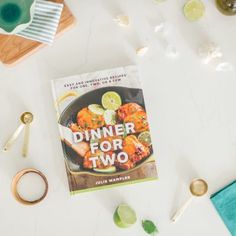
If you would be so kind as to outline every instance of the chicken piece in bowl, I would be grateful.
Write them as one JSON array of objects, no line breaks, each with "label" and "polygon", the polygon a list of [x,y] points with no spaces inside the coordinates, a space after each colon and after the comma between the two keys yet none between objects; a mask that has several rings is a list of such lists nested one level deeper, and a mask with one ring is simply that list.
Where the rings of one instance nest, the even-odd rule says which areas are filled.
[{"label": "chicken piece in bowl", "polygon": [[129,103],[120,107],[117,112],[119,120],[120,120],[126,123],[133,123],[135,126],[135,132],[137,133],[145,131],[149,129],[149,125],[148,125],[146,112],[144,110],[141,106],[135,103]]},{"label": "chicken piece in bowl", "polygon": [[150,154],[150,149],[144,145],[138,140],[136,136],[132,135],[128,135],[124,140],[123,145],[123,151],[127,153],[131,162],[135,164],[145,158],[149,156]]},{"label": "chicken piece in bowl", "polygon": [[139,105],[136,103],[128,103],[124,105],[123,105],[119,108],[117,112],[118,116],[118,117],[121,121],[125,121],[124,120],[126,117],[135,113],[138,111],[143,111],[143,108]]},{"label": "chicken piece in bowl", "polygon": [[84,108],[78,112],[77,117],[77,122],[80,127],[85,130],[90,129],[96,129],[101,127],[105,125],[105,123],[103,115],[99,115],[92,112],[87,108]]},{"label": "chicken piece in bowl", "polygon": [[147,116],[145,111],[137,111],[137,112],[130,115],[125,118],[124,121],[126,123],[133,123],[135,127],[135,132],[138,133],[149,130],[149,125],[147,120]]},{"label": "chicken piece in bowl", "polygon": [[[93,163],[91,159],[90,158],[95,157],[99,157],[99,156],[104,154],[99,150],[98,150],[94,153],[93,153],[90,151],[87,152],[84,157],[84,161],[83,164],[84,168],[89,169],[93,169],[94,167],[93,168]],[[105,167],[102,163],[100,159],[98,158],[96,161],[96,168],[105,168]]]}]

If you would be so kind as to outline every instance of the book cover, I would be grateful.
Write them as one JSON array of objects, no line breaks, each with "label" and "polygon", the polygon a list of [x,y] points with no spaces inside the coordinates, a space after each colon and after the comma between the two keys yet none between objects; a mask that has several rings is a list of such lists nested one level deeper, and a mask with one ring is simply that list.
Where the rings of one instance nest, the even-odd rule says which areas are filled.
[{"label": "book cover", "polygon": [[69,185],[71,194],[116,186],[157,179],[157,174],[155,158],[153,151],[146,109],[143,94],[139,80],[138,70],[135,66],[124,67],[106,70],[63,78],[52,81],[53,92],[56,108],[61,141],[64,155]]}]

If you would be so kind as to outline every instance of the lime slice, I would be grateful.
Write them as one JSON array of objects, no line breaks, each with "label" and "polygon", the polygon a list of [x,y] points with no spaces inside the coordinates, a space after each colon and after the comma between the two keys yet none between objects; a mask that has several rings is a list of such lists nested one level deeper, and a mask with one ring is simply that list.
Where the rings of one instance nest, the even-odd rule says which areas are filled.
[{"label": "lime slice", "polygon": [[105,109],[112,110],[116,110],[120,107],[122,103],[120,95],[118,93],[111,91],[107,92],[102,96],[102,104]]},{"label": "lime slice", "polygon": [[200,0],[189,0],[185,5],[183,11],[184,9],[184,14],[186,18],[190,21],[195,21],[199,19],[204,15],[205,11],[205,7],[202,1]]},{"label": "lime slice", "polygon": [[116,112],[113,110],[106,110],[104,113],[104,118],[106,125],[115,125],[116,123]]},{"label": "lime slice", "polygon": [[145,131],[141,133],[140,133],[138,137],[138,140],[146,146],[150,146],[152,144],[151,139],[151,137],[150,132],[146,131]]},{"label": "lime slice", "polygon": [[99,115],[103,115],[104,114],[104,110],[101,105],[96,104],[92,104],[88,106],[88,109],[95,114]]},{"label": "lime slice", "polygon": [[92,169],[96,172],[101,173],[112,173],[116,172],[116,167],[112,166],[107,168],[101,169],[96,168]]},{"label": "lime slice", "polygon": [[129,205],[123,204],[118,206],[114,214],[113,218],[116,225],[121,228],[127,228],[131,226],[136,223],[137,219],[136,214],[133,209],[128,206]]}]

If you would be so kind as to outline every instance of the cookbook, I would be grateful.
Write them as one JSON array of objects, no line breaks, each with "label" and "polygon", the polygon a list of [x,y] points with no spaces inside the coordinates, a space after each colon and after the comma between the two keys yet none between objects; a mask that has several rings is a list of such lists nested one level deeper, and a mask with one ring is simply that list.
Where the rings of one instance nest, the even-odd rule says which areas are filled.
[{"label": "cookbook", "polygon": [[146,109],[143,94],[139,80],[138,69],[134,66],[127,66],[118,68],[100,71],[58,79],[52,81],[52,88],[56,109],[62,147],[69,184],[70,193],[73,194],[105,188],[157,179],[157,173],[155,160]]}]

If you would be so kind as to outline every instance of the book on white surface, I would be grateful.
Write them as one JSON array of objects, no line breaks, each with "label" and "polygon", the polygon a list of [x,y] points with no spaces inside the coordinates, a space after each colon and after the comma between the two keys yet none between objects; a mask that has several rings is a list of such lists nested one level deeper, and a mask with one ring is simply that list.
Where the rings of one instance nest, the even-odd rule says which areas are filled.
[{"label": "book on white surface", "polygon": [[53,80],[52,85],[62,146],[65,160],[66,168],[69,184],[71,194],[87,191],[133,183],[157,179],[157,173],[146,109],[143,94],[139,80],[138,72],[136,66],[127,66],[118,68],[100,71]]}]

